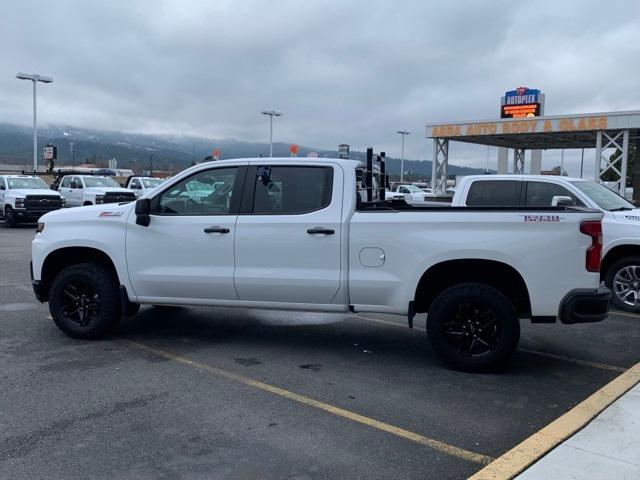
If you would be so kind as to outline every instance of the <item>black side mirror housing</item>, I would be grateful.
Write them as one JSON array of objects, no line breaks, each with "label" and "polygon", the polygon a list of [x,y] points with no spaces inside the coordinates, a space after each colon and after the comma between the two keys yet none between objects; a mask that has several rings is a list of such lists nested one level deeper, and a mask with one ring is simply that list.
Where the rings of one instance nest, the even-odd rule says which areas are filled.
[{"label": "black side mirror housing", "polygon": [[146,227],[150,225],[151,202],[149,198],[144,198],[136,201],[135,208],[136,220],[136,224]]}]

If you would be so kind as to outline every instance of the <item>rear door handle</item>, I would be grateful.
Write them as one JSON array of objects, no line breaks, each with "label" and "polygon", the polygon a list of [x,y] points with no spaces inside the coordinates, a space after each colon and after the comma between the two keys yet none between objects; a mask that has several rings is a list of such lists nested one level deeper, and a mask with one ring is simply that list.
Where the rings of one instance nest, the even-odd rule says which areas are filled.
[{"label": "rear door handle", "polygon": [[213,227],[208,227],[204,229],[205,234],[206,233],[218,233],[225,234],[230,232],[230,230],[231,229],[218,226],[211,226]]},{"label": "rear door handle", "polygon": [[313,227],[315,228],[308,229],[307,232],[309,234],[320,234],[331,235],[335,233],[336,232],[332,229],[328,229],[321,227]]}]

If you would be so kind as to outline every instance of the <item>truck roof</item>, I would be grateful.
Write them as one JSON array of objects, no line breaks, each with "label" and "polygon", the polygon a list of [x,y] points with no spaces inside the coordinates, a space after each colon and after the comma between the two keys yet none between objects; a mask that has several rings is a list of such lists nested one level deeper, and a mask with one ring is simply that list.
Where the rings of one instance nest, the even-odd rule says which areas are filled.
[{"label": "truck roof", "polygon": [[521,175],[511,174],[499,174],[495,175],[491,174],[489,175],[470,175],[463,178],[466,181],[479,179],[488,180],[494,180],[496,179],[503,180],[507,179],[524,181],[529,180],[549,180],[574,181],[588,181],[591,179],[553,175],[539,175],[525,174]]},{"label": "truck roof", "polygon": [[319,158],[297,157],[250,157],[246,158],[240,158],[220,160],[199,163],[198,166],[212,164],[210,165],[229,164],[240,162],[257,162],[274,161],[280,163],[294,163],[307,162],[311,163],[316,162],[332,162],[349,164],[355,168],[355,167],[364,162],[359,160],[332,158],[325,158],[317,157]]}]

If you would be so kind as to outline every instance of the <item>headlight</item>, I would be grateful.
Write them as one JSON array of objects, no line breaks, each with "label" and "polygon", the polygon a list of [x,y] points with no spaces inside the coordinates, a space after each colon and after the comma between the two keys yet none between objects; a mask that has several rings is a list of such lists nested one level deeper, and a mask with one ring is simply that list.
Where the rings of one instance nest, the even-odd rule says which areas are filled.
[{"label": "headlight", "polygon": [[36,233],[42,233],[45,227],[45,224],[41,222],[40,222],[38,223],[37,224]]},{"label": "headlight", "polygon": [[100,204],[104,202],[104,195],[96,195],[95,199],[95,203],[98,204]]},{"label": "headlight", "polygon": [[61,205],[62,207],[66,207],[66,199],[63,197],[61,197]]},{"label": "headlight", "polygon": [[15,201],[15,208],[25,208],[25,199],[23,198],[16,198]]}]

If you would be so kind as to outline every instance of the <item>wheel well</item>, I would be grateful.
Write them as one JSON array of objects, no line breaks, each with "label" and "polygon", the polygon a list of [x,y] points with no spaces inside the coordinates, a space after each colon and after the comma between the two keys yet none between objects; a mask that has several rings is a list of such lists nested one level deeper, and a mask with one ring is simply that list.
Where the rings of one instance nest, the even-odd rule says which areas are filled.
[{"label": "wheel well", "polygon": [[83,206],[93,205],[91,201],[85,201],[83,204]]},{"label": "wheel well", "polygon": [[477,282],[489,285],[501,291],[512,301],[519,315],[526,317],[531,315],[530,299],[526,285],[522,277],[515,269],[508,265],[497,261],[473,259],[447,261],[434,265],[423,274],[418,284],[415,296],[415,304],[416,312],[427,312],[435,298],[446,289],[456,284],[470,282]]},{"label": "wheel well", "polygon": [[114,278],[118,279],[117,271],[110,257],[102,251],[94,248],[86,247],[69,247],[56,250],[50,253],[46,258],[43,264],[41,276],[41,281],[42,295],[47,299],[51,284],[57,275],[64,269],[72,265],[91,262],[105,265],[113,273]]},{"label": "wheel well", "polygon": [[630,256],[635,256],[640,255],[640,245],[621,245],[611,249],[602,260],[601,269],[601,280],[604,280],[608,270],[613,264],[622,258]]}]

